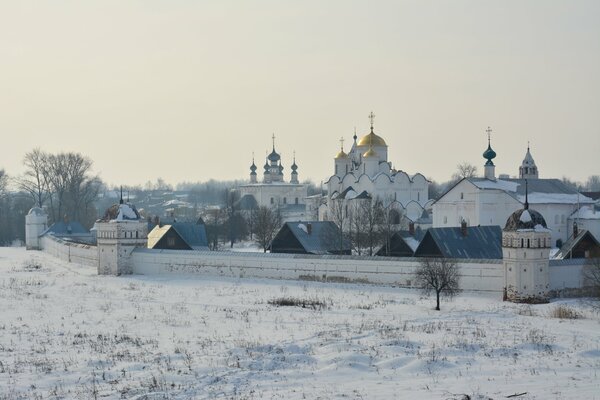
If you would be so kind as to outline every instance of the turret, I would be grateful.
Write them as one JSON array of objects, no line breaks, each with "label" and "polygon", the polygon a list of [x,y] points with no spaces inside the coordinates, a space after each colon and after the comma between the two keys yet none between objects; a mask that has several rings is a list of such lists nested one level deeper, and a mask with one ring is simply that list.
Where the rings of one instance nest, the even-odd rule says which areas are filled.
[{"label": "turret", "polygon": [[250,167],[251,172],[250,173],[250,182],[253,183],[257,183],[257,174],[256,172],[257,168],[254,161],[254,157],[253,156],[252,164]]},{"label": "turret", "polygon": [[42,208],[37,207],[33,207],[28,213],[25,218],[25,223],[26,245],[27,250],[41,250],[41,235],[47,228],[47,215]]},{"label": "turret", "polygon": [[298,167],[296,164],[295,156],[295,152],[294,151],[293,165],[292,163],[291,170],[292,170],[291,175],[290,183],[294,184],[298,184],[299,183],[298,178],[298,173],[297,171]]},{"label": "turret", "polygon": [[551,241],[551,234],[543,217],[540,213],[529,208],[526,190],[526,199],[523,209],[515,211],[508,219],[502,233],[502,245],[505,286],[505,300],[516,302],[539,303],[548,302],[549,282],[549,256]]},{"label": "turret", "polygon": [[137,248],[147,248],[148,223],[141,218],[135,206],[124,202],[121,194],[120,202],[108,208],[102,218],[96,221],[95,226],[97,234],[98,258],[98,274],[103,275],[115,275],[128,274],[132,273],[131,253]]},{"label": "turret", "polygon": [[342,137],[340,140],[341,145],[340,150],[335,157],[334,160],[335,175],[337,175],[340,179],[344,177],[347,173],[351,171],[351,167],[352,161],[349,156],[349,155],[344,152],[343,145],[344,140]]},{"label": "turret", "polygon": [[484,166],[484,178],[491,180],[496,180],[495,173],[495,166],[492,160],[496,157],[496,153],[491,147],[490,136],[492,131],[489,126],[486,131],[488,135],[488,147],[483,154],[483,156],[487,161]]},{"label": "turret", "polygon": [[534,160],[530,152],[529,144],[528,143],[527,151],[524,159],[521,166],[519,168],[519,179],[538,179],[539,175],[538,174],[538,170]]}]

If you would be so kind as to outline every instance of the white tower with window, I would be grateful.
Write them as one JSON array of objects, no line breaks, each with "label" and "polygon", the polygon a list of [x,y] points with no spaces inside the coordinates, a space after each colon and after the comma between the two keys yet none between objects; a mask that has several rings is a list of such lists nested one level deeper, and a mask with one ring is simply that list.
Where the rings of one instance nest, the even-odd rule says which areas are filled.
[{"label": "white tower with window", "polygon": [[542,303],[548,301],[549,281],[549,255],[551,243],[551,237],[550,232],[543,217],[539,212],[530,209],[526,198],[524,208],[516,211],[509,217],[502,234],[502,245],[505,286],[505,299],[514,302]]},{"label": "white tower with window", "polygon": [[98,275],[113,275],[132,274],[131,254],[135,248],[147,248],[147,242],[148,226],[146,221],[142,219],[134,206],[123,202],[122,197],[120,203],[112,206],[107,210],[103,218],[96,222],[95,227],[97,233],[98,261]]}]

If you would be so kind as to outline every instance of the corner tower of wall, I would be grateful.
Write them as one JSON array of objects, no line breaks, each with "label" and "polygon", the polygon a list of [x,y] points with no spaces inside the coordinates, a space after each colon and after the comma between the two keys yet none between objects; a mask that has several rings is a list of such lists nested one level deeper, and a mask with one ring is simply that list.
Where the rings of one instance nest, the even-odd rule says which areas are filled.
[{"label": "corner tower of wall", "polygon": [[28,213],[25,218],[25,223],[26,245],[27,250],[41,250],[42,246],[40,237],[47,228],[47,215],[42,208],[37,207],[33,207]]},{"label": "corner tower of wall", "polygon": [[104,217],[96,222],[95,226],[97,233],[98,261],[98,275],[114,275],[131,274],[133,269],[131,255],[135,248],[147,248],[147,239],[148,229],[147,224],[140,216],[135,207],[135,206],[121,202],[110,207],[106,212]]},{"label": "corner tower of wall", "polygon": [[549,256],[551,241],[550,232],[542,215],[534,210],[530,210],[526,201],[524,209],[514,212],[508,219],[502,235],[502,245],[506,300],[517,302],[540,303],[548,301],[550,288],[549,271]]}]

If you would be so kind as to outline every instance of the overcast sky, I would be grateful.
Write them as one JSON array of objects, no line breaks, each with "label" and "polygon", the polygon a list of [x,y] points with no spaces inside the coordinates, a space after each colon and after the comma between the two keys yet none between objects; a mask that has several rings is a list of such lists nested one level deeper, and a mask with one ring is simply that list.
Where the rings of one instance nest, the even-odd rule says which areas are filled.
[{"label": "overcast sky", "polygon": [[247,178],[253,151],[260,168],[274,132],[288,178],[294,149],[301,181],[308,178],[318,182],[331,174],[341,135],[349,145],[355,125],[359,136],[369,131],[368,112],[375,112],[375,130],[389,144],[389,158],[397,168],[441,181],[449,178],[461,161],[473,162],[483,173],[483,152],[487,146],[486,127],[491,126],[497,173],[517,174],[529,141],[542,178],[567,176],[580,181],[600,172],[600,1],[279,1],[193,1],[189,0],[99,1],[0,1],[0,167],[13,175],[22,174],[21,157],[35,146],[47,151],[78,151],[94,159],[95,170],[107,183],[137,184],[161,177],[170,182]]}]

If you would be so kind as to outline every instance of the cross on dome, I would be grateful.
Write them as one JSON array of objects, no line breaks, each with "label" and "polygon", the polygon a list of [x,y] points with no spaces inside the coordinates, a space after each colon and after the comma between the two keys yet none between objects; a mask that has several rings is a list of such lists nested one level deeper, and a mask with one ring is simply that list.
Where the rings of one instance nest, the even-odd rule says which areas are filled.
[{"label": "cross on dome", "polygon": [[488,143],[489,145],[490,141],[492,131],[491,127],[488,126],[486,130],[486,132],[488,136]]},{"label": "cross on dome", "polygon": [[371,132],[373,132],[374,120],[375,116],[373,112],[371,110],[371,114],[370,112],[369,116],[371,128]]}]

